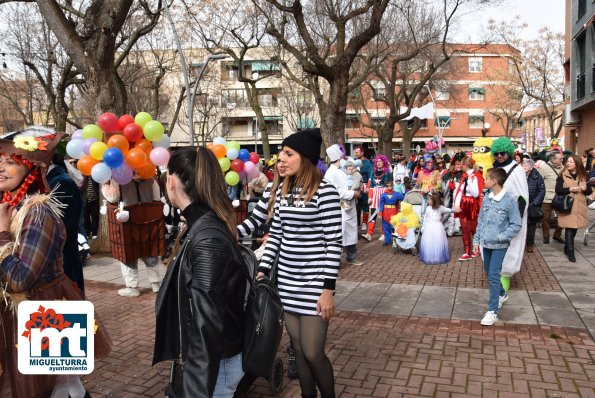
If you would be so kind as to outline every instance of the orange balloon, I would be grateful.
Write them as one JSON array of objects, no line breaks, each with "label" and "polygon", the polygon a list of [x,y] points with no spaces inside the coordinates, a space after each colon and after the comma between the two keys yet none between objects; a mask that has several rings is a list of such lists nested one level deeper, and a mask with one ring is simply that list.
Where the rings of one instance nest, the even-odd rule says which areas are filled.
[{"label": "orange balloon", "polygon": [[91,171],[93,167],[94,166],[100,162],[89,155],[84,155],[78,160],[77,165],[78,170],[81,171],[82,174],[86,176],[90,176],[91,175]]},{"label": "orange balloon", "polygon": [[148,160],[146,153],[142,149],[134,147],[136,148],[131,148],[125,158],[125,162],[133,169],[137,169],[143,166]]},{"label": "orange balloon", "polygon": [[137,169],[137,173],[141,179],[150,179],[154,177],[156,175],[157,171],[155,166],[149,161],[143,165],[139,168]]},{"label": "orange balloon", "polygon": [[212,149],[213,145],[214,144],[210,142],[206,144],[206,146],[208,149]]},{"label": "orange balloon", "polygon": [[215,144],[211,149],[214,154],[215,154],[218,159],[225,157],[226,155],[227,150],[224,145],[220,144]]},{"label": "orange balloon", "polygon": [[124,136],[120,134],[117,134],[110,137],[107,142],[107,146],[110,147],[114,147],[118,148],[125,154],[129,149],[129,144],[128,140]]},{"label": "orange balloon", "polygon": [[152,150],[153,149],[152,144],[149,140],[143,139],[135,143],[134,149],[135,148],[138,148],[144,151],[146,153],[145,154],[149,155]]}]

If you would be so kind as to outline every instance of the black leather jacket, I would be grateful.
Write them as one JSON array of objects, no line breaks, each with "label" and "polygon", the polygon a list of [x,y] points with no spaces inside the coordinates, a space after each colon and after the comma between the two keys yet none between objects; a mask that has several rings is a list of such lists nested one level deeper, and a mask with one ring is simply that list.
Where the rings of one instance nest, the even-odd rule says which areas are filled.
[{"label": "black leather jacket", "polygon": [[241,352],[242,340],[243,305],[246,286],[246,278],[242,263],[232,245],[232,238],[228,235],[224,223],[209,209],[198,209],[198,217],[191,227],[177,256],[168,269],[162,283],[156,302],[156,328],[153,364],[163,361],[178,359],[181,355],[184,362],[183,388],[185,397],[209,397],[213,394],[219,369],[220,360],[234,356]]}]

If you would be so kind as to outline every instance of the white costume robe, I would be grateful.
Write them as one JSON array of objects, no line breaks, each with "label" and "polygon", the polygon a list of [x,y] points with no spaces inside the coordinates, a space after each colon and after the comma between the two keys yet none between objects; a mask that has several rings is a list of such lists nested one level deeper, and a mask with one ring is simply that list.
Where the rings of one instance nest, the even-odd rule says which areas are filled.
[{"label": "white costume robe", "polygon": [[[501,271],[501,275],[509,277],[520,271],[521,265],[523,259],[526,241],[527,221],[527,211],[529,195],[528,189],[527,178],[523,167],[517,165],[507,179],[504,185],[505,190],[509,193],[516,199],[523,197],[525,201],[525,207],[522,218],[521,229],[517,235],[512,239],[505,255]],[[502,168],[508,173],[516,163],[514,161]]]},{"label": "white costume robe", "polygon": [[346,174],[338,168],[336,164],[331,164],[325,174],[324,178],[335,186],[338,192],[341,203],[342,215],[342,246],[348,246],[357,244],[358,240],[356,202],[354,198],[354,191],[348,189]]}]

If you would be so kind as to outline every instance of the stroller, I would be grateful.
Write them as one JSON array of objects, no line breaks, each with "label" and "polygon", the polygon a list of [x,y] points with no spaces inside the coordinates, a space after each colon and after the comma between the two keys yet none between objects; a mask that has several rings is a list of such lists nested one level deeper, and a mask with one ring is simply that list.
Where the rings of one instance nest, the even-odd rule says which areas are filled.
[{"label": "stroller", "polygon": [[419,239],[421,235],[421,225],[423,221],[423,214],[425,207],[425,202],[424,193],[420,190],[411,190],[405,194],[402,203],[408,203],[412,205],[413,210],[419,218],[420,222],[420,226],[415,228],[409,228],[404,239],[394,231],[392,235],[392,245],[393,253],[395,254],[400,251],[411,250],[411,255],[417,255],[419,244]]}]

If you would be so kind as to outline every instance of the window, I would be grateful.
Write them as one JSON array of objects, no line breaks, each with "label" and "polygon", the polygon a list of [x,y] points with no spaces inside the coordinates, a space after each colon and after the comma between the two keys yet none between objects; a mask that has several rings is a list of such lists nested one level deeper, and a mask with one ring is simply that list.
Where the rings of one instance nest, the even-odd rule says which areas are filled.
[{"label": "window", "polygon": [[354,129],[359,128],[360,124],[358,115],[348,115],[350,114],[346,115],[345,124],[345,128],[348,129]]},{"label": "window", "polygon": [[377,85],[379,86],[373,88],[373,96],[374,100],[383,99],[385,98],[386,94],[386,88],[381,84]]},{"label": "window", "polygon": [[246,91],[242,89],[226,89],[221,91],[221,106],[229,109],[233,109],[237,107],[248,107],[249,103]]},{"label": "window", "polygon": [[221,79],[226,81],[230,81],[237,80],[237,79],[239,75],[239,69],[236,65],[228,63],[223,63],[222,66],[222,72]]},{"label": "window", "polygon": [[280,76],[281,67],[278,63],[270,61],[252,61],[250,65],[251,69],[252,78],[257,79],[266,77],[271,76]]},{"label": "window", "polygon": [[435,93],[435,98],[437,101],[440,100],[449,100],[450,96],[450,92],[446,90],[436,90]]},{"label": "window", "polygon": [[[427,119],[420,119],[420,129],[426,129],[428,128]],[[408,129],[412,129],[414,126],[414,118],[407,120],[407,127]]]},{"label": "window", "polygon": [[382,125],[386,123],[387,122],[387,118],[384,116],[374,116],[372,117],[371,118],[371,124],[376,125]]},{"label": "window", "polygon": [[470,57],[469,60],[469,72],[482,72],[482,58],[480,57]]},{"label": "window", "polygon": [[469,128],[482,129],[484,125],[484,116],[482,115],[469,115]]},{"label": "window", "polygon": [[435,126],[441,128],[450,128],[450,123],[451,119],[450,116],[437,116],[437,118],[435,120]]},{"label": "window", "polygon": [[586,12],[587,4],[586,0],[578,0],[577,5],[577,22]]},{"label": "window", "polygon": [[[264,116],[267,131],[269,135],[278,135],[282,134],[283,128],[283,116]],[[253,118],[252,129],[252,134],[256,136],[257,128],[260,133],[263,129],[258,126],[257,118]]]},{"label": "window", "polygon": [[361,103],[361,93],[359,88],[357,88],[352,91],[348,93],[348,103],[354,103],[358,104]]},{"label": "window", "polygon": [[301,115],[297,123],[297,129],[299,130],[313,128],[315,127],[315,122],[313,117],[311,116],[305,115]]},{"label": "window", "polygon": [[468,91],[469,93],[469,100],[483,100],[485,95],[485,90],[483,87],[475,86],[476,87],[470,86]]},{"label": "window", "polygon": [[513,59],[509,59],[508,62],[509,75],[510,74],[515,74],[517,71],[515,62]]},{"label": "window", "polygon": [[261,106],[270,107],[274,107],[278,106],[278,102],[277,100],[278,96],[276,91],[269,89],[259,89],[258,92],[258,101]]},{"label": "window", "polygon": [[586,62],[586,36],[587,35],[583,34],[576,39],[576,63],[575,67],[576,73],[576,100],[580,100],[584,98],[585,94],[585,88],[586,84],[585,80]]}]

